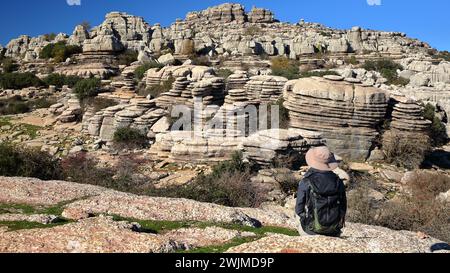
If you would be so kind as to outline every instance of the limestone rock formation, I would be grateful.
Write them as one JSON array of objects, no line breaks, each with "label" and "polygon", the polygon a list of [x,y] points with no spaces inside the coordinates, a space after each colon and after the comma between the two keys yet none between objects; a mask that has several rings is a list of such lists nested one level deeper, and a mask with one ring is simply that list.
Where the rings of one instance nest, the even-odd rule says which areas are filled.
[{"label": "limestone rock formation", "polygon": [[423,117],[423,107],[413,100],[402,96],[391,96],[390,102],[390,106],[392,113],[392,119],[390,127],[397,130],[410,132],[417,133],[424,133],[428,130],[431,125],[431,121],[427,120]]},{"label": "limestone rock formation", "polygon": [[378,134],[376,128],[379,123],[383,121],[387,108],[387,95],[384,91],[372,87],[368,87],[343,81],[338,81],[328,80],[324,78],[313,77],[298,80],[293,87],[292,92],[287,92],[285,106],[289,110],[291,123],[291,127],[315,131],[323,133],[323,137],[327,140],[327,144],[338,154],[344,157],[355,159],[366,159],[372,146],[372,143]]},{"label": "limestone rock formation", "polygon": [[258,100],[262,102],[273,102],[278,100],[282,94],[283,88],[285,84],[288,80],[284,77],[272,76],[255,76],[250,78],[245,87],[247,94],[250,99]]},{"label": "limestone rock formation", "polygon": [[323,142],[320,134],[304,130],[294,129],[287,130],[277,129],[271,129],[269,130],[259,131],[245,139],[243,145],[244,153],[244,157],[251,161],[261,166],[268,167],[275,164],[283,162],[288,162],[293,159],[300,160],[304,160],[304,156],[311,147],[317,146],[324,143]]}]

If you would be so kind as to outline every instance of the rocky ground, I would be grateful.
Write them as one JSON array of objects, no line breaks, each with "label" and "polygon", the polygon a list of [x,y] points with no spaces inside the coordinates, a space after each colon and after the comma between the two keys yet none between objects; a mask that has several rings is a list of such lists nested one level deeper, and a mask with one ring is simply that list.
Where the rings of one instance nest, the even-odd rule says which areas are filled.
[{"label": "rocky ground", "polygon": [[[279,253],[334,252],[344,253],[367,252],[383,252],[392,253],[415,252],[441,252],[449,249],[447,244],[421,233],[401,231],[394,231],[384,228],[348,223],[341,238],[313,237],[299,237],[296,233],[297,223],[291,211],[286,209],[249,209],[231,208],[181,199],[154,198],[122,193],[98,187],[58,181],[42,181],[35,179],[1,177],[0,182],[0,226],[0,252],[95,252],[144,252],[211,251]],[[28,223],[44,223],[34,227]]]}]

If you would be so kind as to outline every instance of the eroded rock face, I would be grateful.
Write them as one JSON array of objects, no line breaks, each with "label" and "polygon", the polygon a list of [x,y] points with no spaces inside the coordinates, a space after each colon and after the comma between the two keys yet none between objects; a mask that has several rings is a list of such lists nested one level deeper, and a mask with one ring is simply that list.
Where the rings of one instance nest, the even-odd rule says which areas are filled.
[{"label": "eroded rock face", "polygon": [[378,134],[376,127],[379,123],[383,121],[386,114],[387,106],[387,96],[385,92],[379,89],[360,85],[347,82],[336,76],[329,76],[328,79],[315,77],[311,78],[301,79],[296,82],[291,92],[287,91],[285,106],[290,112],[291,127],[315,131],[323,133],[323,137],[327,140],[327,144],[339,155],[352,159],[366,159],[372,146],[372,143]]}]

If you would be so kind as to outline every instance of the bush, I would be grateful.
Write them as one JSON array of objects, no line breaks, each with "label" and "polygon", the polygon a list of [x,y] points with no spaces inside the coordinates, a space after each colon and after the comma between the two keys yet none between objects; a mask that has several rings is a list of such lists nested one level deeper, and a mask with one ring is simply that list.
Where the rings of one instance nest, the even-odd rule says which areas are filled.
[{"label": "bush", "polygon": [[2,60],[2,65],[4,74],[5,73],[11,73],[18,70],[18,66],[14,61],[14,60],[10,58],[6,58]]},{"label": "bush", "polygon": [[219,77],[223,77],[224,79],[228,79],[229,76],[233,74],[233,71],[232,71],[228,69],[219,69],[217,72],[217,76]]},{"label": "bush", "polygon": [[170,91],[175,80],[172,76],[168,80],[164,81],[161,85],[157,85],[151,86],[142,91],[140,91],[138,95],[147,97],[146,96],[150,95],[153,97],[151,98],[156,98],[160,96],[162,94]]},{"label": "bush", "polygon": [[154,189],[148,194],[158,196],[164,196],[176,198],[185,198],[203,202],[213,203],[226,206],[235,207],[258,207],[265,199],[265,195],[259,187],[250,182],[251,174],[249,169],[242,161],[242,154],[238,153],[233,155],[232,160],[220,163],[214,167],[211,174],[205,175],[201,175],[192,182],[183,186],[175,186],[159,190]]},{"label": "bush", "polygon": [[57,35],[54,33],[47,33],[49,34],[44,34],[44,39],[48,42],[54,41]]},{"label": "bush", "polygon": [[48,108],[57,101],[47,98],[39,98],[27,101],[23,100],[20,96],[15,96],[8,99],[0,99],[0,115],[13,115],[26,113],[32,110],[37,109]]},{"label": "bush", "polygon": [[26,113],[30,111],[30,108],[26,102],[22,100],[23,99],[19,96],[14,96],[14,97],[7,99],[1,99],[0,102],[0,115],[12,115]]},{"label": "bush", "polygon": [[436,107],[429,103],[425,105],[423,113],[423,117],[428,120],[432,122],[432,123],[428,132],[431,139],[432,143],[433,146],[438,147],[444,145],[448,142],[448,137],[446,127],[436,115]]},{"label": "bush", "polygon": [[337,71],[330,70],[327,70],[323,71],[310,71],[302,72],[299,76],[300,78],[317,77],[322,77],[328,75],[334,75],[339,76],[339,73],[335,72]]},{"label": "bush", "polygon": [[295,61],[289,60],[288,58],[284,57],[277,57],[272,59],[271,64],[272,74],[276,76],[281,76],[286,78],[290,80],[299,78],[299,64]]},{"label": "bush", "polygon": [[121,65],[125,65],[129,66],[132,63],[137,61],[138,59],[138,52],[133,50],[126,50],[124,51],[118,55],[118,64]]},{"label": "bush", "polygon": [[82,80],[82,78],[75,76],[67,76],[55,73],[52,73],[42,80],[48,86],[52,85],[57,87],[58,88],[62,88],[62,86],[66,85],[70,87],[71,88],[76,85],[77,82]]},{"label": "bush", "polygon": [[125,127],[124,128],[120,128],[115,131],[113,138],[115,144],[121,148],[139,148],[144,147],[148,144],[148,140],[146,136],[140,131],[136,129]]},{"label": "bush", "polygon": [[65,180],[78,183],[96,185],[111,188],[111,184],[114,180],[114,172],[112,168],[104,167],[100,167],[98,161],[92,158],[87,157],[86,153],[78,153],[78,154],[69,156],[61,161],[61,165],[63,173]]},{"label": "bush", "polygon": [[415,169],[420,167],[429,151],[430,153],[431,147],[430,140],[428,136],[420,134],[404,133],[392,130],[385,133],[382,138],[382,146],[386,156],[386,162],[401,167],[409,169]]},{"label": "bush", "polygon": [[15,73],[9,73],[1,74],[0,77],[0,86],[4,89],[21,89],[29,87],[38,87],[43,85],[43,82],[36,76],[32,73],[28,72],[24,73],[13,72]]},{"label": "bush", "polygon": [[253,36],[262,34],[262,29],[260,27],[256,26],[250,26],[245,29],[244,35],[247,36]]},{"label": "bush", "polygon": [[[282,97],[274,103],[271,105],[276,106],[280,107],[279,108],[279,124],[278,124],[280,129],[288,129],[290,126],[290,120],[289,111],[284,105],[285,101],[283,97]],[[268,121],[271,121],[271,111],[269,111],[268,116],[269,114]],[[274,128],[275,124],[271,124],[271,128]]]},{"label": "bush", "polygon": [[204,55],[200,56],[195,55],[190,57],[191,61],[192,59],[192,63],[193,65],[204,66],[210,66],[210,60],[208,56]]},{"label": "bush", "polygon": [[5,143],[0,143],[0,175],[12,177],[16,176],[21,177],[33,177],[45,180],[50,180],[61,179],[62,175],[60,169],[59,162],[47,153],[33,149],[20,147]]},{"label": "bush", "polygon": [[55,62],[60,63],[58,62],[63,62],[68,58],[75,54],[78,54],[82,52],[82,48],[80,46],[72,45],[68,45],[67,46],[65,42],[57,42],[59,43],[54,43],[46,45],[41,51],[39,56],[41,59],[45,59],[47,60],[53,58]]},{"label": "bush", "polygon": [[135,71],[135,78],[139,80],[141,80],[143,79],[145,74],[149,69],[156,68],[160,69],[165,66],[161,64],[160,64],[155,61],[151,61],[153,62],[146,63],[138,67]]},{"label": "bush", "polygon": [[409,82],[409,80],[402,78],[398,76],[397,70],[404,70],[403,66],[391,60],[387,59],[381,59],[383,60],[373,61],[366,61],[363,66],[363,68],[369,71],[375,71],[379,72],[382,76],[388,80],[387,84],[398,85],[407,85]]},{"label": "bush", "polygon": [[101,85],[101,80],[97,78],[90,78],[88,79],[84,79],[77,82],[74,87],[74,92],[81,101],[87,98],[91,97],[95,97],[99,92]]},{"label": "bush", "polygon": [[345,61],[346,64],[358,65],[360,63],[355,56],[351,56],[350,58],[346,58]]}]

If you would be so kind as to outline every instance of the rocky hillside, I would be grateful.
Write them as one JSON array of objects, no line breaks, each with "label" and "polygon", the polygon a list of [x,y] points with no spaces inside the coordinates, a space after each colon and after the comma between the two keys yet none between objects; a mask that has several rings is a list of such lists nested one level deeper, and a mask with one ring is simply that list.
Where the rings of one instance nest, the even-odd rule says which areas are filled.
[{"label": "rocky hillside", "polygon": [[373,252],[401,253],[408,252],[441,252],[449,246],[424,234],[404,231],[393,231],[385,228],[349,223],[340,239],[319,236],[302,238],[296,235],[296,221],[289,208],[271,207],[256,209],[232,208],[182,199],[153,198],[122,193],[104,188],[58,181],[42,181],[35,179],[1,177],[0,182],[0,222],[3,226],[0,230],[0,252],[157,252],[177,252],[206,250],[210,251],[282,253],[316,253],[333,252],[340,253]]}]

